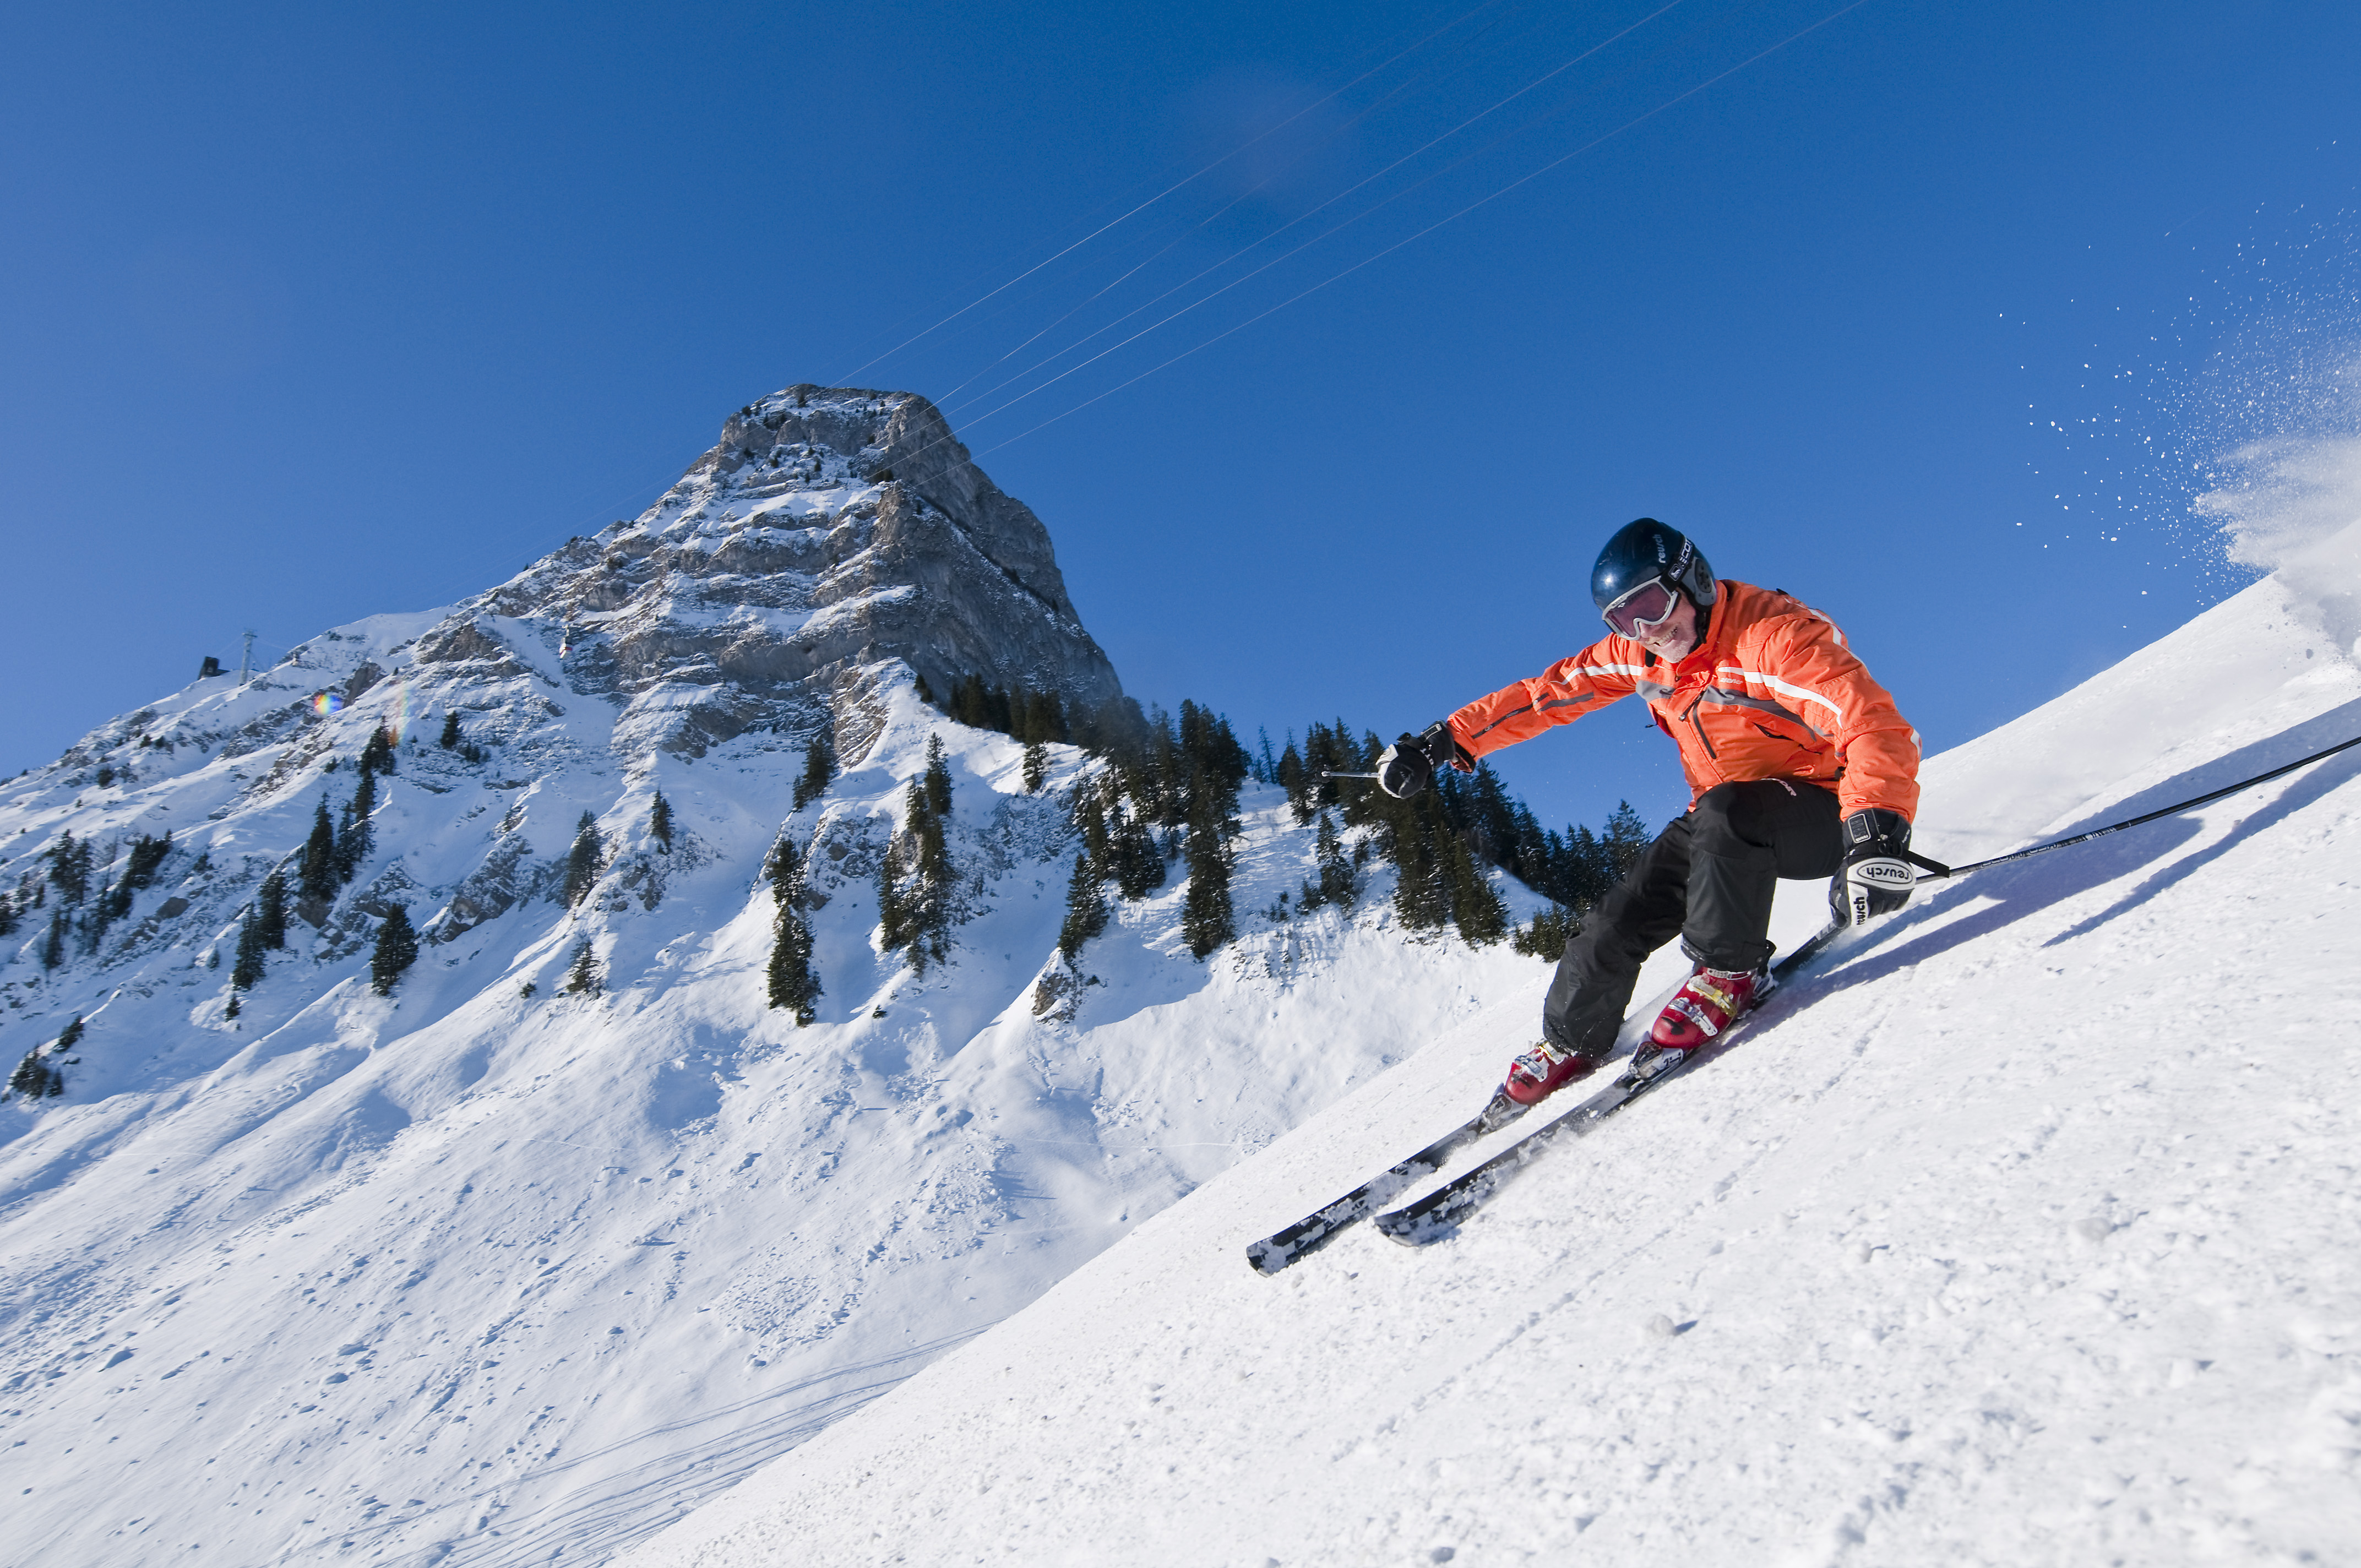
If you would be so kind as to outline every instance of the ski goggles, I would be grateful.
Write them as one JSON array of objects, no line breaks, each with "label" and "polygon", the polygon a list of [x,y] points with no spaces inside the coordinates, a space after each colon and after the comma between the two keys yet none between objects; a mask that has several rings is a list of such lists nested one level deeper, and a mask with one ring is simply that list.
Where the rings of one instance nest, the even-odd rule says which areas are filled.
[{"label": "ski goggles", "polygon": [[1616,633],[1636,640],[1663,624],[1679,606],[1680,595],[1672,586],[1660,579],[1650,579],[1631,589],[1602,609],[1602,618]]}]

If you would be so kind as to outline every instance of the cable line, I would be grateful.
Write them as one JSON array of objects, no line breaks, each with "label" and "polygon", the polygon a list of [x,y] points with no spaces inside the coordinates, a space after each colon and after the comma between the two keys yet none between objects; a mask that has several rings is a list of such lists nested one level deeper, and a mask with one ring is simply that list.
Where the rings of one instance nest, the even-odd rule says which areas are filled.
[{"label": "cable line", "polygon": [[1499,1],[1483,0],[1481,4],[1303,108],[1131,209],[908,338],[847,373],[847,378],[860,374],[1011,287],[1191,183],[1355,86]]},{"label": "cable line", "polygon": [[[1224,330],[1161,363],[1117,385],[1097,394],[1037,425],[998,443],[975,455],[979,456],[998,450],[1065,418],[1116,392],[1126,389],[1214,344],[1310,296],[1394,252],[1404,247],[1466,215],[1566,162],[1587,152],[1633,128],[1683,101],[1741,71],[1817,30],[1862,5],[1867,4],[1869,0],[1850,0],[1850,3],[1831,13],[1814,23],[1735,66],[1730,68],[1705,82],[1690,88],[1620,126],[1565,154],[1546,163],[1502,187],[1432,224],[1401,240],[1382,249],[1348,268],[1257,314]],[[991,417],[991,413],[996,413],[1032,394],[1028,392],[980,417],[971,423],[980,423],[983,419]],[[1105,354],[1114,352],[1115,348],[1110,348],[1083,364],[1094,363],[1096,359],[1104,357]],[[1062,375],[1049,382],[1046,382],[1032,390],[1038,391],[1060,379],[1064,378]],[[1138,336],[1144,335],[1147,332],[1156,330],[1152,327],[1144,330],[1125,342],[1136,341]],[[1316,239],[1312,241],[1307,241],[1306,245],[1317,243]],[[1173,313],[1176,315],[1185,313],[1185,311]],[[1378,209],[1373,207],[1367,211],[1373,212]],[[1077,366],[1073,369],[1081,369],[1083,366]],[[1305,247],[1298,247],[1295,250],[1299,251]],[[1117,344],[1116,349],[1124,345]],[[1338,228],[1346,226],[1339,224]],[[1287,258],[1283,257],[1277,259],[1282,260]],[[1297,252],[1290,251],[1289,256]],[[1072,374],[1071,370],[1063,374]],[[1207,300],[1215,296],[1209,295]],[[1194,309],[1193,305],[1186,309]],[[1267,267],[1257,271],[1265,270]],[[1366,216],[1366,213],[1360,215]]]},{"label": "cable line", "polygon": [[[976,458],[1012,444],[1106,398],[1137,384],[1182,360],[1274,314],[1404,247],[1631,129],[1684,101],[1748,68],[1867,3],[1868,0],[1854,0],[1736,65],[1730,67],[1657,104],[1646,112],[1466,205],[1296,294],[1205,339],[1159,364],[1082,400],[1043,422],[997,443],[973,455]],[[1253,147],[1303,115],[1323,104],[1499,3],[1499,0],[1488,0],[1429,34],[1249,141],[1168,188],[1148,201],[1139,203],[1112,221],[951,313],[893,348],[857,367],[850,375],[857,375],[898,350],[939,329]],[[1411,191],[1413,191],[1451,170],[1463,166],[1473,158],[1480,156],[1510,137],[1532,128],[1532,124],[1510,132],[1292,248],[1253,270],[1123,340],[969,422],[971,427],[1016,405],[1348,226],[1370,215]],[[1196,275],[1200,278],[1222,265],[1225,265],[1350,194],[1391,171],[1675,7],[1682,0],[1672,0],[1617,33],[1528,83],[1499,102],[1262,238],[1216,266]],[[945,437],[906,455],[906,459],[921,456],[943,444],[960,444],[957,435],[947,433]],[[1106,330],[1104,326],[1039,364],[1036,368],[1043,367]],[[1109,323],[1110,327],[1155,303],[1153,300]],[[1157,299],[1168,298],[1186,282],[1158,296]],[[1551,112],[1551,115],[1561,114],[1573,105]],[[1002,387],[1022,378],[1013,378]],[[646,487],[641,487],[632,492],[635,495]],[[1235,201],[1221,210],[1226,212]]]},{"label": "cable line", "polygon": [[2257,775],[2174,805],[2122,821],[2046,843],[1954,868],[1910,851],[1905,857],[1935,880],[1962,875],[1971,872],[2017,861],[2055,850],[2070,847],[2203,806],[2328,758],[2361,743],[2361,737],[2356,737]]},{"label": "cable line", "polygon": [[[1009,359],[1168,254],[1195,234],[1203,231],[1279,178],[1283,170],[1275,170],[1175,236],[1151,255],[1115,276],[1113,280],[942,394],[938,405],[950,411],[952,400],[976,379]],[[1291,162],[1298,163],[1334,143],[1409,89],[1436,66],[1428,66],[1387,91],[1324,137],[1319,143],[1299,154]],[[1154,303],[1285,231],[1283,226],[1237,250],[1219,263],[1110,323],[1104,324],[1032,367],[1038,369]],[[1029,373],[1029,369],[978,394],[978,399],[989,396]],[[1463,48],[1472,48],[1501,22],[1496,17]],[[1300,222],[1312,214],[1308,212],[1294,221]]]},{"label": "cable line", "polygon": [[[1656,10],[1525,84],[1510,94],[1242,248],[1097,329],[1073,344],[979,396],[979,400],[1048,366],[1105,332],[1226,266],[1425,153],[1670,11],[1685,0],[1669,0]],[[1465,157],[1432,173],[1133,334],[982,416],[979,421],[1032,395],[1215,298],[1468,161]],[[1507,138],[1503,137],[1468,156],[1478,156]]]}]

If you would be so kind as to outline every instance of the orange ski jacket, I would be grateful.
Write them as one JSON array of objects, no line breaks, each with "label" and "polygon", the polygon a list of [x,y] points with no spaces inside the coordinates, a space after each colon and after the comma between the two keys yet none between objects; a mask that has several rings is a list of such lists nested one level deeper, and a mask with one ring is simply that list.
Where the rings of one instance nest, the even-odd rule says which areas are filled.
[{"label": "orange ski jacket", "polygon": [[1676,663],[1665,663],[1631,640],[1612,634],[1550,668],[1455,711],[1447,722],[1456,740],[1477,758],[1637,693],[1678,747],[1694,799],[1720,784],[1779,778],[1807,781],[1836,791],[1842,815],[1878,806],[1913,819],[1918,801],[1919,740],[1885,689],[1872,677],[1832,621],[1784,593],[1724,579],[1698,648]]}]

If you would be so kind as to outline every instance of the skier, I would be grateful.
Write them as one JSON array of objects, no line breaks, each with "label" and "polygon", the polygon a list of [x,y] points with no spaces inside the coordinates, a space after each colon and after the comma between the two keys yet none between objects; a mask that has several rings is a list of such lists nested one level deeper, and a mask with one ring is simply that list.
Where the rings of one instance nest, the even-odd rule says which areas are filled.
[{"label": "skier", "polygon": [[1417,735],[1403,734],[1378,760],[1379,786],[1399,799],[1418,794],[1444,764],[1471,772],[1476,759],[1637,693],[1678,747],[1694,798],[1688,813],[1670,823],[1569,938],[1543,1006],[1543,1039],[1510,1064],[1503,1092],[1528,1105],[1597,1070],[1609,1056],[1644,958],[1677,935],[1695,970],[1654,1022],[1644,1055],[1700,1048],[1771,992],[1767,932],[1776,880],[1831,877],[1830,903],[1838,919],[1854,925],[1903,907],[1916,877],[1904,857],[1917,801],[1918,737],[1827,618],[1783,592],[1716,577],[1692,540],[1645,517],[1618,531],[1597,559],[1590,588],[1611,635],[1528,679],[1469,704]]}]

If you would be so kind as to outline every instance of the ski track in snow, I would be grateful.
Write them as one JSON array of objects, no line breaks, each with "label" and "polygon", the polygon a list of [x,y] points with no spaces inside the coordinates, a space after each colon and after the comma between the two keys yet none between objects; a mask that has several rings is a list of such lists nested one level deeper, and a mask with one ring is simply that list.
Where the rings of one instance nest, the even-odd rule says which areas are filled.
[{"label": "ski track in snow", "polygon": [[[1721,1058],[1537,1165],[1451,1239],[1413,1252],[1361,1227],[1274,1280],[1252,1273],[1241,1249],[1451,1126],[1480,1102],[1539,1006],[1541,975],[1139,1227],[1021,1311],[632,1552],[633,1568],[746,1568],[780,1562],[1268,1564],[1428,1563],[2095,1563],[2345,1562],[2361,1551],[2361,1281],[2353,1238],[2360,1213],[2361,761],[2349,753],[2194,813],[1935,888],[1809,971]],[[1955,863],[2171,804],[2361,732],[2361,674],[2278,580],[2268,580],[2044,708],[1929,763],[1919,848]],[[1818,923],[1820,890],[1790,884],[1773,934],[1790,945]],[[1643,1004],[1677,973],[1660,958],[1642,981]]]}]

